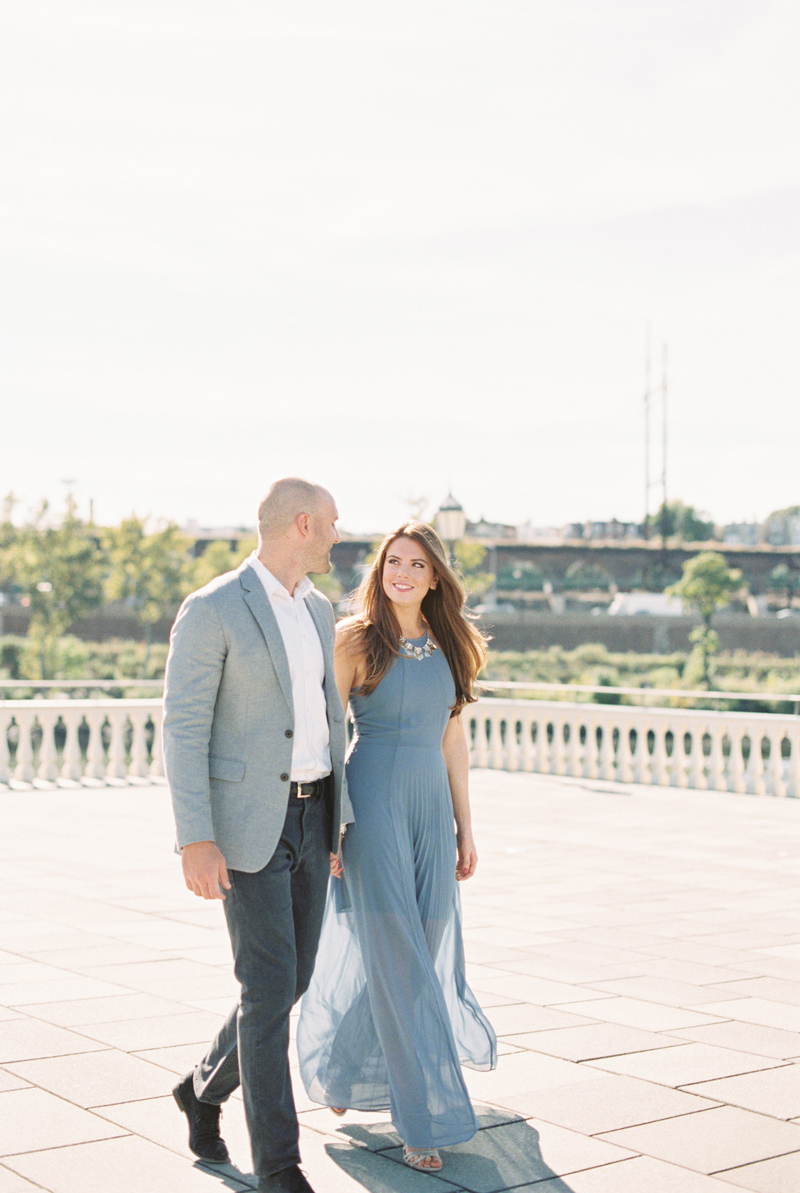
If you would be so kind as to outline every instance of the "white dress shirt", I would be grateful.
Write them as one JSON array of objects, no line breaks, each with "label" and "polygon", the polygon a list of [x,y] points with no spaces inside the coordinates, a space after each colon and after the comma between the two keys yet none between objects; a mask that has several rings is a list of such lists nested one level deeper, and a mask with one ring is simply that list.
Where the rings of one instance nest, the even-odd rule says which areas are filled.
[{"label": "white dress shirt", "polygon": [[293,597],[258,558],[255,550],[248,560],[261,581],[276,617],[288,658],[294,710],[294,730],[290,779],[297,782],[309,782],[329,774],[331,766],[327,709],[324,689],[325,671],[323,651],[316,627],[304,599],[314,585],[307,576],[297,585]]}]

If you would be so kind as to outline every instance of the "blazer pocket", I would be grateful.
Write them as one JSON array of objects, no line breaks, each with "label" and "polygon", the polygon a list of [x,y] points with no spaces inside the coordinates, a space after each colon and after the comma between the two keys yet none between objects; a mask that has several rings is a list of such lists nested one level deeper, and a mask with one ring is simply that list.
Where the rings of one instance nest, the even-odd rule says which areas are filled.
[{"label": "blazer pocket", "polygon": [[215,756],[209,756],[209,774],[211,778],[234,782],[239,782],[243,779],[245,772],[245,761],[228,759]]}]

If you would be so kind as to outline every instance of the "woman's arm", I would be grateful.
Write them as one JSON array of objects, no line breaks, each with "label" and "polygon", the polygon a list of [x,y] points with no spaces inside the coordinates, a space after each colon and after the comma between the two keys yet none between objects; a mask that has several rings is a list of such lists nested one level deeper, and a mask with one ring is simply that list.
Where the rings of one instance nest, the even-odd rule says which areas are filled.
[{"label": "woman's arm", "polygon": [[475,872],[478,860],[472,830],[468,785],[469,755],[461,714],[450,718],[444,736],[442,748],[448,775],[455,822],[458,857],[456,868],[456,878],[460,881],[470,878]]},{"label": "woman's arm", "polygon": [[352,627],[341,623],[336,627],[334,654],[334,662],[336,681],[342,705],[346,716],[351,692],[361,681],[361,672],[363,668],[361,653],[354,644]]}]

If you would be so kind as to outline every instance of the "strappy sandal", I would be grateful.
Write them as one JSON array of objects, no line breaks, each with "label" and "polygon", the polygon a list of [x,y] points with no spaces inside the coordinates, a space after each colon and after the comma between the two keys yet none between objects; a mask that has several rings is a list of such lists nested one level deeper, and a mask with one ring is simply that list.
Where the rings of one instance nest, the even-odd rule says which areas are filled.
[{"label": "strappy sandal", "polygon": [[[404,1144],[403,1149],[403,1160],[406,1165],[416,1170],[424,1172],[439,1172],[442,1168],[442,1163],[439,1152],[435,1149],[412,1148]],[[433,1160],[435,1163],[422,1163],[427,1160]]]}]

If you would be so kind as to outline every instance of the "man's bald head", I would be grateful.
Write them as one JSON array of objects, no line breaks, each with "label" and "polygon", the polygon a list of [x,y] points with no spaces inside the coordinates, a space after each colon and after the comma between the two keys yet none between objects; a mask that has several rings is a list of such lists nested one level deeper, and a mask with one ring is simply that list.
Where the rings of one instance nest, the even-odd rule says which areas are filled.
[{"label": "man's bald head", "polygon": [[284,536],[287,530],[301,514],[306,514],[313,518],[319,513],[321,505],[327,500],[332,501],[330,494],[323,487],[311,483],[301,478],[289,477],[274,482],[261,502],[258,509],[258,523],[259,537],[262,542],[268,542]]}]

